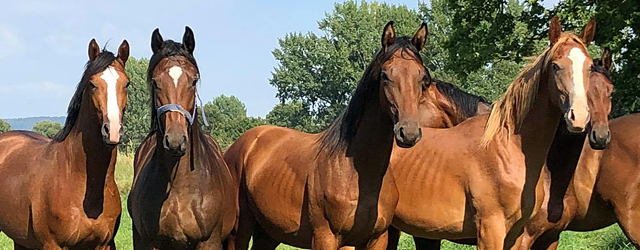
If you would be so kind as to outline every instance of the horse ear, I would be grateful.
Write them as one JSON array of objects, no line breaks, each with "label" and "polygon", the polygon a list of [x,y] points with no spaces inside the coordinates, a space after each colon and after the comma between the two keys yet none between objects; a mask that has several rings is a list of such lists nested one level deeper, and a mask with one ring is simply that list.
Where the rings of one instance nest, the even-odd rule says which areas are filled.
[{"label": "horse ear", "polygon": [[423,49],[426,42],[426,40],[428,33],[428,29],[426,23],[423,23],[415,34],[412,39],[412,43],[417,50],[420,51]]},{"label": "horse ear", "polygon": [[190,27],[186,26],[185,27],[185,32],[183,36],[182,42],[185,49],[192,55],[195,48],[195,40],[193,32]]},{"label": "horse ear", "polygon": [[386,52],[388,47],[392,45],[395,42],[396,34],[395,30],[393,26],[394,21],[389,21],[385,26],[383,32],[381,42],[382,40],[382,47],[385,52]]},{"label": "horse ear", "polygon": [[556,42],[557,42],[562,32],[562,28],[560,24],[558,16],[554,16],[551,21],[549,28],[549,39],[552,47]]},{"label": "horse ear", "polygon": [[95,40],[96,39],[92,39],[89,44],[88,50],[88,54],[90,61],[94,61],[98,56],[100,52],[100,50],[99,46]]},{"label": "horse ear", "polygon": [[595,18],[594,18],[589,21],[589,22],[585,27],[581,35],[580,36],[584,44],[587,46],[593,41],[595,34],[596,22]]},{"label": "horse ear", "polygon": [[117,57],[124,63],[122,64],[126,64],[126,62],[129,56],[130,49],[128,41],[125,38],[121,44],[118,49],[118,53]]},{"label": "horse ear", "polygon": [[612,54],[609,48],[607,47],[605,47],[601,58],[602,66],[605,70],[610,71],[610,69],[612,62]]},{"label": "horse ear", "polygon": [[156,28],[153,32],[152,34],[151,43],[152,52],[155,54],[156,53],[162,49],[164,45],[164,41],[159,31],[159,28]]}]

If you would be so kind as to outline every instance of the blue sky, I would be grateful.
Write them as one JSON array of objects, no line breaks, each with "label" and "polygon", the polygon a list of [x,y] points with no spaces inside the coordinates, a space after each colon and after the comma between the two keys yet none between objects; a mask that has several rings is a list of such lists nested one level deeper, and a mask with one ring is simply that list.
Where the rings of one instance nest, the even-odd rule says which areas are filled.
[{"label": "blue sky", "polygon": [[[3,4],[4,11],[0,19],[0,118],[65,115],[66,108],[87,60],[87,47],[90,40],[95,37],[101,47],[109,40],[108,50],[115,51],[123,39],[127,39],[131,46],[131,57],[151,57],[150,38],[152,30],[159,27],[164,39],[181,39],[186,24],[194,30],[196,40],[195,56],[201,69],[202,87],[200,91],[202,99],[206,102],[221,94],[236,96],[246,104],[249,116],[264,116],[277,103],[275,88],[268,84],[271,72],[277,63],[270,52],[277,47],[277,39],[291,32],[317,32],[317,21],[333,9],[334,1],[307,1],[303,0],[263,1],[216,0],[212,1],[145,1],[9,0]],[[390,0],[385,2],[406,5],[411,8],[417,7],[417,1]],[[558,0],[545,1],[545,6],[549,6]]]}]

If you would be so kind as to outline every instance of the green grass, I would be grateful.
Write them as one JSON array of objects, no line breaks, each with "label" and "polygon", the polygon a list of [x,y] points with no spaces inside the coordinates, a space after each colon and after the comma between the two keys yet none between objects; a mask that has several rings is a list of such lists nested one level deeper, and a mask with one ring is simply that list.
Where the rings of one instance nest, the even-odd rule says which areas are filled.
[{"label": "green grass", "polygon": [[[614,225],[597,231],[583,233],[573,232],[564,232],[561,236],[559,250],[621,250],[634,249],[622,232],[618,225]],[[131,187],[133,172],[133,156],[119,155],[116,167],[116,181],[119,187],[122,200],[123,213],[119,230],[116,236],[116,244],[119,250],[132,250],[132,223],[126,208],[126,199]],[[415,248],[412,239],[407,235],[403,234],[398,249],[406,250]],[[443,250],[461,250],[474,249],[474,247],[461,245],[445,241]],[[6,250],[13,249],[13,245],[11,240],[2,233],[0,236],[0,250]],[[282,250],[289,250],[298,249],[290,246],[282,245],[277,249]]]}]

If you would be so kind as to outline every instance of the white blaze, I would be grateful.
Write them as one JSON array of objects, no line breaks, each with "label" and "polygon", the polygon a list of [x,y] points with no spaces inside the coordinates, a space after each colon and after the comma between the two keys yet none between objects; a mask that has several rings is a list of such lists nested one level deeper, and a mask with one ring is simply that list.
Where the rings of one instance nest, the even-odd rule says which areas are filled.
[{"label": "white blaze", "polygon": [[581,48],[574,47],[570,51],[568,57],[571,61],[572,65],[572,70],[573,92],[571,93],[571,106],[568,115],[570,115],[568,122],[575,129],[579,128],[583,131],[589,121],[589,109],[587,103],[587,99],[584,81],[584,65],[586,58],[586,56]]},{"label": "white blaze", "polygon": [[583,68],[586,57],[582,50],[578,47],[571,49],[570,53],[569,53],[568,57],[572,62],[572,73],[573,73],[572,77],[574,84],[574,89],[576,97],[586,100],[586,96],[584,84],[583,73]]},{"label": "white blaze", "polygon": [[170,68],[169,73],[170,76],[173,80],[175,86],[177,87],[178,83],[178,81],[181,75],[182,75],[182,71],[181,67],[177,66],[172,66],[174,67]]},{"label": "white blaze", "polygon": [[116,88],[119,75],[115,68],[110,66],[106,69],[105,69],[100,77],[106,82],[107,86],[107,114],[109,125],[109,137],[112,142],[116,142],[119,140],[120,120],[120,110],[118,104],[117,93]]}]

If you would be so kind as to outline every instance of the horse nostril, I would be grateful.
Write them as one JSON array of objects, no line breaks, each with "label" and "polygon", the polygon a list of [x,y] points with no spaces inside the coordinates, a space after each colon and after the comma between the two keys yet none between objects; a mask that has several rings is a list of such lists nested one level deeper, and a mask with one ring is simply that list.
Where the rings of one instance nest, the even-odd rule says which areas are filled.
[{"label": "horse nostril", "polygon": [[102,130],[102,134],[105,136],[109,135],[109,125],[105,123],[104,125],[103,123]]},{"label": "horse nostril", "polygon": [[399,130],[400,138],[405,139],[406,137],[404,133],[404,128],[402,127],[401,126]]},{"label": "horse nostril", "polygon": [[575,121],[575,116],[574,111],[572,108],[570,111],[570,119],[571,121]]},{"label": "horse nostril", "polygon": [[167,135],[164,136],[163,145],[165,149],[170,149],[169,144],[169,139]]}]

